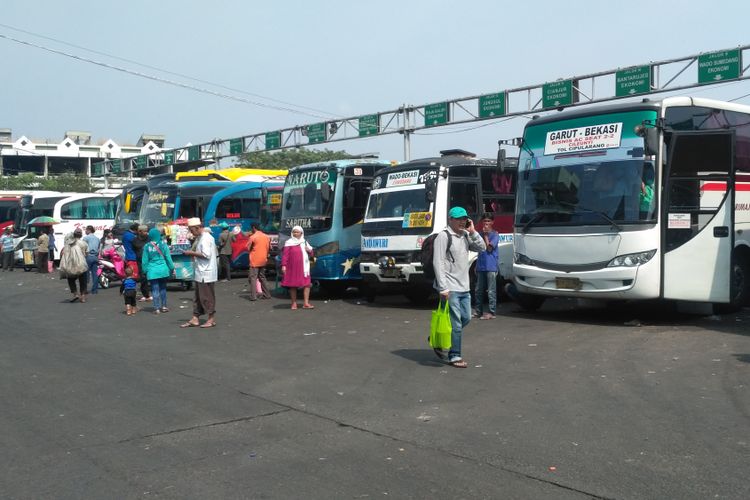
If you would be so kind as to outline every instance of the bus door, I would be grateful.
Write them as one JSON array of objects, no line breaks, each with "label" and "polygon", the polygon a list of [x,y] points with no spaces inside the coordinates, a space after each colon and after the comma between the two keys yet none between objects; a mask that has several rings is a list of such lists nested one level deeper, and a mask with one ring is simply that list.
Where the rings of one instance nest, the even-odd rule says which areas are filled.
[{"label": "bus door", "polygon": [[731,256],[734,245],[734,131],[695,132],[674,132],[669,145],[668,163],[664,178],[662,225],[663,272],[662,293],[664,298],[690,301],[724,303],[730,302]]}]

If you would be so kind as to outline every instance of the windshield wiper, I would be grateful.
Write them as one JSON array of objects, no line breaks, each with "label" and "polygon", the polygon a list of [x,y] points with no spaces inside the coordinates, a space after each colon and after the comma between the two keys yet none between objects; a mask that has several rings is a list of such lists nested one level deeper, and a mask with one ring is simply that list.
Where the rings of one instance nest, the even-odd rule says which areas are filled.
[{"label": "windshield wiper", "polygon": [[527,221],[521,229],[521,232],[525,234],[531,226],[542,219],[546,215],[551,213],[555,213],[555,211],[547,210],[535,210],[532,214],[531,218]]},{"label": "windshield wiper", "polygon": [[608,222],[615,228],[619,231],[621,231],[622,227],[616,223],[614,219],[613,219],[603,211],[596,210],[569,203],[564,202],[560,202],[561,205],[566,205],[572,208],[584,211],[584,212],[591,213],[595,214],[604,219]]}]

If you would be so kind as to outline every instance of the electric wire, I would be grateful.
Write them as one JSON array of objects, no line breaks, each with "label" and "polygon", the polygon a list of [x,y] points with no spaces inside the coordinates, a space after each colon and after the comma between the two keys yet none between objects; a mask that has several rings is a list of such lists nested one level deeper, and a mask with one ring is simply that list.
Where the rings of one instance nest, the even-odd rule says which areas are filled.
[{"label": "electric wire", "polygon": [[282,106],[273,105],[223,93],[152,75],[114,65],[80,56],[27,41],[21,40],[5,34],[0,33],[0,38],[43,50],[52,53],[120,72],[174,86],[230,100],[265,108],[305,115],[326,120],[330,119],[328,117],[313,113]]},{"label": "electric wire", "polygon": [[193,77],[180,73],[167,70],[122,57],[95,50],[58,39],[0,23],[0,27],[2,27],[71,47],[125,62],[175,76],[236,92],[302,109],[306,109],[312,111],[338,117],[336,114],[310,107],[289,102],[250,92],[234,88],[217,83]]}]

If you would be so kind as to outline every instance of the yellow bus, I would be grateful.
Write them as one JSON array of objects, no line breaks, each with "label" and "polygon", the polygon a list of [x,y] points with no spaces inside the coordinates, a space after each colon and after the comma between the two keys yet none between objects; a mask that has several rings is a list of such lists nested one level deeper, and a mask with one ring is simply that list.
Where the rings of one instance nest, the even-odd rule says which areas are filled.
[{"label": "yellow bus", "polygon": [[235,181],[257,181],[265,179],[276,178],[283,181],[287,174],[288,170],[278,169],[257,169],[249,168],[234,167],[220,170],[210,169],[186,172],[182,172],[175,174],[175,181],[203,181],[212,180]]}]

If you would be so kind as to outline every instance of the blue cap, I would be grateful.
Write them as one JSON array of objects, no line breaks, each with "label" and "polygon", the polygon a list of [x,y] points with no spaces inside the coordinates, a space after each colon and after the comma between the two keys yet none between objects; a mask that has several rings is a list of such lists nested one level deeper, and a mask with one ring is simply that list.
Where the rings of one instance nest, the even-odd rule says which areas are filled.
[{"label": "blue cap", "polygon": [[456,206],[456,207],[451,208],[448,214],[449,217],[452,218],[457,219],[461,218],[465,218],[469,217],[467,212],[464,208]]}]

